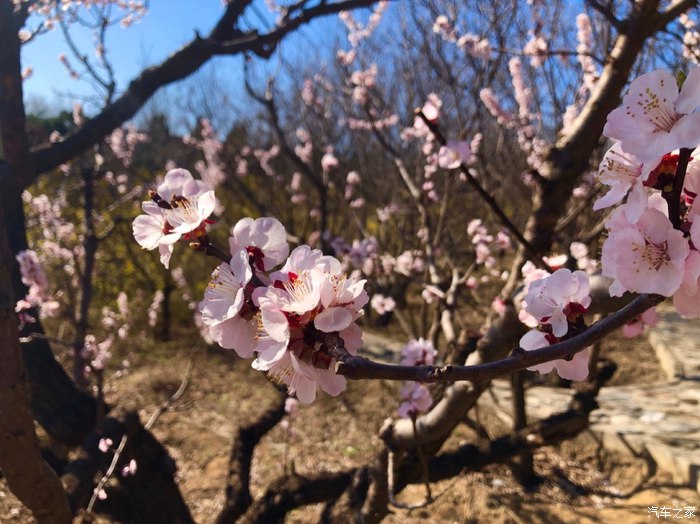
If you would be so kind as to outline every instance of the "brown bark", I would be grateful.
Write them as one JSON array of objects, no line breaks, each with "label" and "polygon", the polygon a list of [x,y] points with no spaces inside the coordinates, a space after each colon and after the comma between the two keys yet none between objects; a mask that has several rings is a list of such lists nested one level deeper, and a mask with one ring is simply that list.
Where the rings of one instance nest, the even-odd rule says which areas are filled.
[{"label": "brown bark", "polygon": [[43,459],[34,429],[34,419],[29,407],[30,401],[19,340],[17,316],[14,311],[15,300],[11,288],[11,265],[12,257],[5,234],[4,214],[0,213],[0,466],[11,490],[23,504],[29,508],[38,522],[56,524],[72,522],[67,499],[58,478]]},{"label": "brown bark", "polygon": [[[10,247],[7,231],[10,224],[4,212],[0,214],[0,466],[11,490],[32,512],[39,522],[55,523],[70,522],[71,518],[67,500],[57,477],[42,458],[34,427],[34,421],[30,408],[30,399],[25,370],[19,341],[18,322],[14,309],[16,299],[13,289],[13,274],[16,270],[13,252]],[[24,132],[13,132],[14,126],[19,125],[24,129],[24,111],[20,62],[18,30],[24,19],[24,8],[16,13],[11,0],[0,0],[0,133],[2,138],[3,154],[9,164],[0,166],[0,187],[4,191],[13,189],[9,177],[10,169],[27,172],[31,169],[27,138]]]},{"label": "brown bark", "polygon": [[[525,371],[522,370],[511,374],[512,405],[514,414],[513,427],[515,431],[521,430],[527,426],[525,379]],[[534,487],[538,482],[538,478],[534,470],[534,458],[532,454],[529,450],[524,449],[512,462],[511,467],[511,471],[520,484],[526,487]]]},{"label": "brown bark", "polygon": [[[61,443],[73,446],[79,445],[95,425],[97,408],[95,401],[91,396],[78,390],[74,383],[54,356],[48,341],[39,338],[35,338],[22,344],[23,356],[31,393],[32,409],[38,421],[50,435]],[[24,217],[20,192],[14,186],[7,165],[0,162],[0,208],[4,211],[5,223],[11,226],[6,229],[12,254],[17,253],[28,248],[26,240]],[[21,281],[16,263],[12,270],[12,285],[15,296],[24,296],[26,288]],[[27,326],[20,335],[25,336],[30,332],[43,334],[41,322],[37,322]]]}]

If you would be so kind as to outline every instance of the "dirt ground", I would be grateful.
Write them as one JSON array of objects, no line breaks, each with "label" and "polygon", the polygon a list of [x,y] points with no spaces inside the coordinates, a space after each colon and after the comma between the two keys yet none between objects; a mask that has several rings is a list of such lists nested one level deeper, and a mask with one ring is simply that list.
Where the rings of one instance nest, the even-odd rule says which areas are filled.
[{"label": "dirt ground", "polygon": [[[432,489],[437,498],[429,507],[413,511],[396,509],[384,521],[389,524],[408,523],[647,523],[657,518],[647,510],[651,505],[673,507],[700,506],[699,494],[691,489],[675,486],[664,472],[652,472],[644,459],[602,449],[593,435],[586,432],[574,440],[558,446],[542,448],[535,455],[536,472],[545,479],[538,491],[526,493],[513,479],[507,467],[499,464],[478,473],[464,473],[456,478],[433,485]],[[263,376],[227,352],[199,350],[194,355],[194,369],[187,391],[174,408],[160,417],[153,430],[178,463],[178,482],[197,522],[211,523],[222,506],[227,461],[234,426],[250,417],[270,402],[271,386]],[[353,382],[338,400],[322,395],[313,405],[301,408],[291,427],[290,436],[279,425],[265,437],[256,452],[252,473],[253,496],[261,495],[269,481],[284,474],[284,464],[301,474],[340,470],[365,463],[381,447],[375,433],[385,418],[394,415],[400,384],[381,382]],[[192,354],[192,347],[182,342],[163,344],[150,343],[131,356],[130,373],[110,380],[107,400],[138,407],[143,420],[180,385]],[[603,353],[619,362],[621,370],[613,382],[617,384],[663,379],[652,350],[641,338],[631,343],[617,336],[606,341]],[[0,522],[18,524],[33,521],[0,479]],[[288,523],[314,522],[322,508],[316,504],[290,513]],[[492,436],[508,431],[498,417],[482,409],[479,417]],[[462,425],[447,443],[448,449],[476,439],[475,433]],[[397,497],[403,502],[422,501],[424,486],[411,486]]]}]

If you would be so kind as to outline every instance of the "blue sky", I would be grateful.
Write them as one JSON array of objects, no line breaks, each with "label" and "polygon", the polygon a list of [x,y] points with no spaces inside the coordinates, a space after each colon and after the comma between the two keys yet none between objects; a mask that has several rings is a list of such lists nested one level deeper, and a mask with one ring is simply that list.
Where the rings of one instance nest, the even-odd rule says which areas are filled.
[{"label": "blue sky", "polygon": [[[116,73],[118,88],[125,88],[129,80],[139,73],[144,67],[158,63],[193,38],[196,30],[205,36],[212,28],[223,11],[221,0],[151,0],[149,13],[139,22],[126,29],[115,27],[108,32],[107,43],[108,53]],[[22,58],[23,67],[33,67],[33,75],[25,81],[25,97],[30,103],[36,99],[43,101],[49,108],[56,109],[71,106],[75,95],[84,97],[94,94],[94,90],[85,82],[71,79],[57,58],[62,51],[71,58],[60,29],[39,36],[23,47]],[[309,40],[316,40],[329,34],[330,28],[337,28],[332,32],[337,35],[338,20],[334,16],[330,19],[320,20],[302,29],[303,34],[294,36],[309,45]],[[76,41],[90,56],[94,55],[90,34],[74,30]],[[219,60],[216,64],[230,64],[232,76],[239,77],[240,61],[229,58],[226,62]],[[272,17],[260,1],[255,12]],[[259,20],[254,12],[248,15],[251,23],[259,24]],[[289,45],[286,49],[295,49],[295,45]]]}]

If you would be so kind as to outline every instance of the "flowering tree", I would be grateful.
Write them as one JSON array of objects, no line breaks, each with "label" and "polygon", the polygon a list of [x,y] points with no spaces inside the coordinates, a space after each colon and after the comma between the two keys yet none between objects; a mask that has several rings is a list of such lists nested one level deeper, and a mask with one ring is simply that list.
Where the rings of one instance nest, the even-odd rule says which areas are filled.
[{"label": "flowering tree", "polygon": [[[190,74],[214,55],[246,53],[268,58],[283,37],[310,19],[340,11],[350,46],[337,53],[337,74],[302,80],[305,127],[291,126],[280,117],[278,98],[271,84],[261,96],[248,77],[248,90],[264,108],[274,140],[263,147],[241,146],[228,166],[214,130],[204,121],[199,137],[186,140],[203,155],[195,167],[201,179],[174,165],[151,189],[132,225],[135,242],[154,252],[165,269],[182,254],[183,244],[218,261],[196,309],[203,335],[287,387],[273,407],[237,433],[231,453],[226,504],[217,521],[272,521],[296,506],[348,495],[331,508],[329,518],[380,521],[408,482],[426,482],[426,504],[431,501],[429,480],[457,475],[464,468],[518,458],[521,479],[528,477],[528,452],[537,446],[571,437],[586,427],[592,401],[609,375],[589,347],[616,329],[650,320],[648,310],[669,296],[683,316],[700,316],[695,300],[700,277],[695,202],[698,175],[692,153],[699,142],[697,114],[700,73],[691,65],[679,77],[662,69],[633,76],[634,64],[668,58],[649,54],[646,45],[660,30],[681,31],[684,59],[693,60],[695,24],[687,12],[696,2],[680,0],[661,7],[658,1],[640,0],[628,7],[587,3],[588,11],[576,17],[577,45],[553,29],[558,13],[533,1],[529,21],[510,30],[495,22],[493,42],[473,12],[443,14],[426,2],[427,18],[408,8],[416,26],[428,24],[440,61],[457,53],[469,66],[444,82],[451,98],[419,90],[398,92],[416,112],[404,115],[380,83],[380,66],[365,55],[388,4],[380,1],[363,24],[347,10],[372,1],[269,3],[280,14],[276,27],[268,31],[243,29],[241,20],[252,2],[231,0],[211,34],[197,38],[160,65],[146,70],[118,97],[101,39],[97,65],[84,58],[81,67],[103,87],[104,108],[57,141],[29,148],[22,96],[21,45],[57,24],[67,31],[77,8],[102,9],[89,2],[64,3],[0,0],[0,120],[5,160],[0,163],[3,209],[0,215],[0,263],[3,347],[0,363],[0,405],[9,414],[0,421],[0,466],[11,488],[41,522],[69,522],[73,514],[103,498],[105,481],[119,464],[133,509],[141,520],[192,521],[166,460],[167,453],[134,415],[112,406],[109,415],[55,361],[37,319],[37,306],[49,310],[48,283],[27,244],[22,191],[33,182],[106,139],[114,155],[128,165],[131,158],[128,131],[116,131],[160,87]],[[388,420],[378,433],[382,443],[373,462],[353,470],[307,478],[284,475],[254,502],[249,488],[252,454],[261,437],[295,409],[286,394],[310,404],[321,391],[337,397],[349,379],[404,380],[397,420]],[[232,176],[241,192],[264,207],[250,180],[253,158],[262,173],[279,183],[292,218],[308,196],[304,186],[314,187],[313,219],[288,231],[277,217],[243,218],[231,226],[226,245],[218,245],[211,219],[221,204],[216,195]],[[471,446],[440,454],[440,448],[493,378],[510,375],[517,398],[515,428],[484,453]],[[525,368],[588,383],[569,411],[527,427],[522,396]],[[368,305],[379,315],[395,315],[410,338],[397,365],[361,357],[361,322]],[[489,140],[499,135],[509,142],[509,163],[530,193],[527,215],[509,209],[512,193],[497,190],[504,174],[487,159],[505,155]],[[81,448],[86,458],[53,472],[41,458],[33,427],[34,417],[59,442]],[[593,237],[574,243],[561,231],[595,221],[584,209],[616,207],[598,230],[607,229],[599,275],[587,252]],[[73,378],[80,385],[85,359],[101,363],[96,339],[88,339],[86,311],[76,325],[78,356]],[[369,151],[379,158],[401,192],[387,194],[366,185]],[[141,2],[113,2],[121,13],[116,20],[102,13],[97,30],[144,14]],[[481,305],[490,291],[484,323],[478,335],[464,322],[463,309]],[[83,178],[86,240],[93,228],[92,174]],[[465,74],[484,80],[469,91],[474,110],[458,111]],[[591,164],[602,135],[615,140],[598,167]],[[609,191],[599,199],[585,178],[592,168]],[[359,235],[351,240],[333,234],[351,216]],[[463,216],[465,194],[485,212],[482,218]],[[551,80],[558,75],[555,61],[573,57],[560,81],[535,84],[537,78]],[[422,296],[420,327],[406,298],[412,294]],[[348,134],[323,132],[333,114]],[[395,216],[408,208],[416,218],[407,228]],[[518,10],[495,7],[486,14],[515,17]],[[39,27],[24,28],[31,12],[44,16]],[[434,400],[426,383],[447,383]],[[593,30],[612,36],[594,49]],[[461,32],[459,24],[477,20],[476,32]],[[72,262],[88,276],[89,248],[84,262]],[[611,314],[591,325],[590,312]],[[571,215],[567,206],[571,199],[583,201]],[[71,75],[83,74],[62,58]],[[93,483],[96,471],[103,471],[103,482]],[[555,256],[566,248],[573,258]]]}]

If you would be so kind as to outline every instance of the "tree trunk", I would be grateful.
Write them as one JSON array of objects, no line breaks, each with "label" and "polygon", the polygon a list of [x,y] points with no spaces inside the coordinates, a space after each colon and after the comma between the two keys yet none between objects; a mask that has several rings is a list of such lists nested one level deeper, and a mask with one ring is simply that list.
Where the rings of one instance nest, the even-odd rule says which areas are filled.
[{"label": "tree trunk", "polygon": [[39,523],[71,523],[71,515],[66,497],[58,478],[43,459],[34,429],[34,419],[31,411],[29,394],[19,340],[18,319],[14,310],[15,300],[11,288],[12,253],[9,248],[5,232],[4,215],[0,212],[0,466],[11,490],[32,512]]}]

